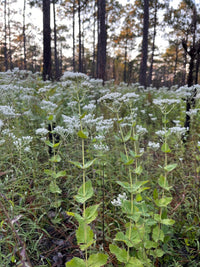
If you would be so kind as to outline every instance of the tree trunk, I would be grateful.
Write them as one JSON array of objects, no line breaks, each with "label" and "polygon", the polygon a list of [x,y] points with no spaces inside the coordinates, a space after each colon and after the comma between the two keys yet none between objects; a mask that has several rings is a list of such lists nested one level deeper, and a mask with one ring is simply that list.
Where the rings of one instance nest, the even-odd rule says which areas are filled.
[{"label": "tree trunk", "polygon": [[151,61],[150,65],[149,74],[148,85],[150,86],[152,83],[153,66],[154,62],[155,45],[155,41],[157,30],[156,31],[157,24],[157,13],[158,5],[158,1],[156,0],[155,5],[154,15],[153,30],[153,39],[152,48]]},{"label": "tree trunk", "polygon": [[43,80],[49,80],[52,78],[51,69],[51,37],[50,18],[50,0],[43,0]]},{"label": "tree trunk", "polygon": [[9,46],[9,50],[8,54],[9,58],[9,67],[12,71],[13,67],[12,56],[12,54],[11,35],[12,35],[11,31],[11,27],[10,22],[11,22],[10,15],[10,4],[8,0],[8,30]]},{"label": "tree trunk", "polygon": [[146,87],[147,83],[146,78],[147,68],[148,50],[148,38],[149,20],[149,0],[144,0],[144,9],[143,26],[143,34],[142,49],[141,62],[140,69],[140,73],[139,80],[140,84]]},{"label": "tree trunk", "polygon": [[75,59],[75,1],[77,0],[74,0],[73,3],[73,21],[72,24],[73,22],[72,28],[73,26],[73,72],[77,71],[76,70]]},{"label": "tree trunk", "polygon": [[23,16],[23,46],[24,62],[24,69],[27,70],[27,66],[26,51],[26,34],[25,30],[26,24],[25,20],[26,16],[26,0],[24,0]]},{"label": "tree trunk", "polygon": [[79,72],[82,72],[82,45],[81,30],[81,11],[80,0],[78,0],[78,15],[79,31]]},{"label": "tree trunk", "polygon": [[106,0],[98,0],[98,21],[99,25],[98,44],[98,78],[102,79],[104,84],[104,82],[106,78],[106,46],[107,40],[106,21]]},{"label": "tree trunk", "polygon": [[124,60],[124,81],[126,84],[127,80],[127,38],[125,41],[125,45]]},{"label": "tree trunk", "polygon": [[55,80],[59,80],[60,76],[59,75],[59,63],[58,59],[57,46],[57,33],[56,18],[55,2],[55,0],[53,0],[53,9],[54,25],[54,52],[55,68]]},{"label": "tree trunk", "polygon": [[96,0],[94,0],[94,17],[93,32],[93,50],[92,65],[92,69],[91,73],[92,77],[95,77],[95,66],[96,52],[95,53],[96,49]]},{"label": "tree trunk", "polygon": [[4,63],[5,71],[9,70],[8,69],[8,58],[7,43],[7,0],[4,0]]}]

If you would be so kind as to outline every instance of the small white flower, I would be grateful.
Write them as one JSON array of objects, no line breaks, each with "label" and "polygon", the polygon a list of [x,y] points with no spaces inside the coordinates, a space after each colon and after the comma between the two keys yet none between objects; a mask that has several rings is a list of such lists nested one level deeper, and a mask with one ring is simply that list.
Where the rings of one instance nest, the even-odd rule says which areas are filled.
[{"label": "small white flower", "polygon": [[112,101],[119,100],[120,96],[121,98],[121,93],[115,92],[111,93],[109,93],[105,95],[98,99],[98,103],[108,101]]},{"label": "small white flower", "polygon": [[37,130],[36,128],[36,133],[37,135],[41,135],[44,136],[48,134],[50,132],[45,128],[38,128]]},{"label": "small white flower", "polygon": [[148,146],[151,148],[156,150],[159,149],[160,145],[159,143],[154,143],[156,142],[149,141]]},{"label": "small white flower", "polygon": [[41,103],[41,109],[45,110],[49,112],[53,113],[56,108],[57,108],[57,104],[54,103],[50,101],[42,100]]},{"label": "small white flower", "polygon": [[159,106],[162,107],[166,105],[179,104],[180,102],[180,100],[176,99],[154,99],[153,102],[154,104]]},{"label": "small white flower", "polygon": [[139,134],[144,134],[148,132],[146,128],[145,128],[140,125],[136,125],[136,132]]},{"label": "small white flower", "polygon": [[124,194],[119,194],[116,200],[115,198],[112,202],[111,200],[112,205],[117,206],[121,206],[123,201],[127,199],[126,193],[122,193]]},{"label": "small white flower", "polygon": [[109,147],[106,145],[102,143],[98,143],[100,144],[94,144],[94,149],[100,151],[105,151],[103,152],[109,151]]}]

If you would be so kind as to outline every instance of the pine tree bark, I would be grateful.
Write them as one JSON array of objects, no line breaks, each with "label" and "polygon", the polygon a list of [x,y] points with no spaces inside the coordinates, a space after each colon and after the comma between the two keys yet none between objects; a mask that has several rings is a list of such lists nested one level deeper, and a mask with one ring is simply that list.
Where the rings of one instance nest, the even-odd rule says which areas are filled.
[{"label": "pine tree bark", "polygon": [[143,23],[143,33],[142,50],[141,63],[140,67],[140,71],[139,80],[140,84],[146,87],[147,83],[147,69],[148,51],[148,38],[149,20],[149,0],[144,0],[144,6]]},{"label": "pine tree bark", "polygon": [[24,0],[23,15],[23,46],[24,62],[24,69],[27,70],[27,65],[26,50],[26,31],[25,33],[26,23],[25,19],[26,17],[26,0]]},{"label": "pine tree bark", "polygon": [[98,75],[97,77],[103,80],[103,84],[106,79],[106,51],[107,39],[106,20],[106,0],[98,0],[98,23],[99,27],[98,42],[98,60],[97,65]]},{"label": "pine tree bark", "polygon": [[55,1],[56,0],[53,0],[53,9],[54,25],[54,53],[55,69],[55,80],[59,80],[60,77],[59,76],[60,72],[59,74],[59,63],[58,59],[57,46],[57,32],[56,17]]},{"label": "pine tree bark", "polygon": [[8,58],[7,43],[7,0],[4,0],[4,63],[5,71],[9,70],[8,69]]},{"label": "pine tree bark", "polygon": [[155,40],[157,31],[156,26],[157,28],[157,17],[158,5],[158,1],[156,0],[155,3],[154,15],[153,28],[153,39],[152,48],[151,59],[149,72],[148,85],[150,86],[152,83],[153,66],[154,62],[155,45]]},{"label": "pine tree bark", "polygon": [[51,37],[50,18],[50,0],[43,0],[43,80],[49,80],[52,78],[51,67]]},{"label": "pine tree bark", "polygon": [[72,24],[73,32],[72,36],[73,40],[73,64],[72,62],[73,68],[73,72],[77,71],[76,70],[75,59],[75,1],[77,0],[74,0],[73,3],[73,8],[72,6],[73,12],[72,10],[73,14],[73,19]]}]

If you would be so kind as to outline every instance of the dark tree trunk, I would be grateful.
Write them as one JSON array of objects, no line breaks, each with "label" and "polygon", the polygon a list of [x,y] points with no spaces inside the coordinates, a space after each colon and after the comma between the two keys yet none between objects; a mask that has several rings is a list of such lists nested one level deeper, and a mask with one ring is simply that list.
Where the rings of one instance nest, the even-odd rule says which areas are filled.
[{"label": "dark tree trunk", "polygon": [[127,80],[127,40],[126,38],[125,45],[124,60],[124,81],[126,84]]},{"label": "dark tree trunk", "polygon": [[198,84],[198,79],[199,69],[200,59],[200,55],[198,52],[196,63],[196,71],[195,80],[195,84]]},{"label": "dark tree trunk", "polygon": [[139,80],[140,84],[146,87],[147,83],[146,72],[147,74],[147,68],[148,50],[148,38],[149,20],[149,0],[144,0],[144,7],[143,24],[143,35],[142,48],[142,52],[140,69],[140,73]]},{"label": "dark tree trunk", "polygon": [[10,4],[8,0],[8,29],[9,45],[9,54],[8,52],[9,58],[9,62],[10,68],[12,71],[13,67],[12,54],[12,44],[11,46],[12,40],[11,26],[10,11]]},{"label": "dark tree trunk", "polygon": [[27,70],[27,66],[26,51],[26,34],[25,30],[26,24],[25,20],[26,16],[26,0],[24,0],[23,16],[23,46],[24,62],[24,69]]},{"label": "dark tree trunk", "polygon": [[92,77],[95,77],[95,67],[96,51],[96,1],[94,0],[94,14],[93,18],[94,17],[93,32],[93,50],[92,65],[92,69],[91,73]]},{"label": "dark tree trunk", "polygon": [[50,0],[43,0],[43,80],[49,80],[52,78],[51,69],[51,37],[50,18]]},{"label": "dark tree trunk", "polygon": [[78,15],[79,31],[79,72],[82,72],[82,45],[81,30],[81,11],[80,0],[78,0]]},{"label": "dark tree trunk", "polygon": [[155,5],[154,15],[153,30],[153,37],[152,50],[151,59],[149,72],[148,85],[151,85],[152,83],[153,66],[154,62],[155,45],[155,41],[157,30],[156,31],[157,24],[157,13],[158,5],[158,1],[156,0]]},{"label": "dark tree trunk", "polygon": [[7,43],[7,0],[4,0],[4,63],[5,71],[9,70],[8,69],[8,58]]},{"label": "dark tree trunk", "polygon": [[104,82],[106,78],[106,49],[107,39],[106,20],[106,0],[98,0],[98,22],[99,26],[98,43],[98,78],[102,79],[104,84]]},{"label": "dark tree trunk", "polygon": [[57,49],[57,32],[56,17],[55,2],[55,0],[53,0],[53,9],[54,25],[54,52],[55,68],[55,80],[59,80],[60,76],[59,75],[59,63]]},{"label": "dark tree trunk", "polygon": [[75,0],[73,2],[73,26],[72,24],[73,30],[73,64],[72,62],[73,66],[73,72],[77,71],[76,70],[75,59]]},{"label": "dark tree trunk", "polygon": [[174,73],[173,80],[173,84],[177,83],[176,82],[176,75],[177,71],[178,59],[178,48],[179,44],[177,43],[175,43],[175,48],[176,48],[175,52],[176,50],[175,59]]}]

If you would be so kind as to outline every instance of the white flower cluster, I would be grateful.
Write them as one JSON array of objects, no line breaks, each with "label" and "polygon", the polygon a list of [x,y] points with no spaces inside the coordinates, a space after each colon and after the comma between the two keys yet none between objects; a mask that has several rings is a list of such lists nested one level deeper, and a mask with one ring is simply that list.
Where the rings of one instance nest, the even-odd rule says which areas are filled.
[{"label": "white flower cluster", "polygon": [[180,100],[178,99],[154,99],[153,102],[154,104],[159,106],[162,107],[166,105],[179,104],[180,102]]},{"label": "white flower cluster", "polygon": [[29,145],[33,138],[30,136],[23,136],[20,138],[16,138],[13,142],[13,143],[19,150],[23,148],[21,147],[25,147],[24,150],[26,152],[32,151],[31,150],[29,146]]},{"label": "white flower cluster", "polygon": [[73,80],[75,81],[80,80],[84,80],[82,81],[86,80],[89,80],[89,78],[86,74],[77,72],[74,72],[66,71],[61,78],[62,81],[67,80]]},{"label": "white flower cluster", "polygon": [[148,132],[146,128],[145,128],[140,125],[136,125],[136,130],[137,134],[141,135],[147,133]]},{"label": "white flower cluster", "polygon": [[184,127],[178,126],[174,126],[176,127],[172,127],[168,129],[170,132],[170,133],[175,134],[176,134],[180,135],[185,134],[186,130],[186,128]]},{"label": "white flower cluster", "polygon": [[94,149],[98,151],[102,151],[105,152],[109,151],[109,147],[106,145],[102,143],[97,143],[99,144],[94,144]]},{"label": "white flower cluster", "polygon": [[53,113],[56,108],[58,107],[57,104],[54,103],[50,101],[42,100],[41,103],[41,109],[46,110],[48,112]]},{"label": "white flower cluster", "polygon": [[148,147],[153,148],[151,149],[155,150],[159,149],[160,145],[159,143],[154,143],[156,142],[149,141],[148,143]]},{"label": "white flower cluster", "polygon": [[47,135],[49,131],[45,128],[38,128],[37,130],[36,128],[36,133],[37,135],[46,136]]},{"label": "white flower cluster", "polygon": [[89,103],[88,105],[83,106],[83,110],[89,111],[93,111],[96,107],[97,106],[93,103]]},{"label": "white flower cluster", "polygon": [[102,102],[111,101],[119,100],[120,96],[121,98],[121,93],[115,92],[111,93],[108,93],[100,98],[98,99],[98,103]]},{"label": "white flower cluster", "polygon": [[103,117],[99,117],[96,123],[96,131],[99,132],[106,132],[110,130],[113,126],[113,119],[103,119]]},{"label": "white flower cluster", "polygon": [[140,96],[134,93],[135,92],[132,92],[124,94],[120,99],[119,97],[119,101],[126,102],[124,103],[128,102],[133,99],[138,100],[136,99]]},{"label": "white flower cluster", "polygon": [[66,129],[65,127],[67,133],[70,134],[72,134],[76,133],[80,126],[80,119],[79,121],[78,117],[74,116],[69,117],[71,116],[62,115],[63,121],[65,123],[66,127]]},{"label": "white flower cluster", "polygon": [[121,206],[123,201],[127,199],[126,193],[122,193],[124,194],[119,194],[117,198],[118,199],[115,199],[112,201],[111,202],[112,205],[117,206]]},{"label": "white flower cluster", "polygon": [[199,110],[200,109],[189,109],[191,110],[187,111],[186,112],[187,115],[192,116],[197,115],[197,114]]},{"label": "white flower cluster", "polygon": [[0,114],[1,112],[4,116],[13,117],[20,115],[16,113],[15,113],[14,109],[10,106],[7,106],[4,105],[0,106]]}]

